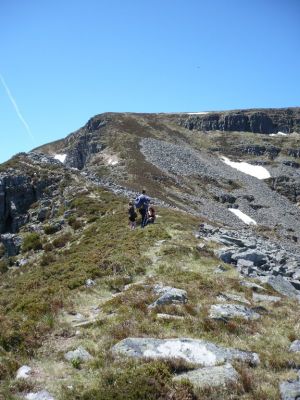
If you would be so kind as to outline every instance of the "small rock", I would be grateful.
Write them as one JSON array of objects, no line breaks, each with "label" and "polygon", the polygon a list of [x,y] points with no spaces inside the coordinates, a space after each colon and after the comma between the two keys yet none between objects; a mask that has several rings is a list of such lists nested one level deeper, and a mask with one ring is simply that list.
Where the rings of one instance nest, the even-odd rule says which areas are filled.
[{"label": "small rock", "polygon": [[70,361],[77,360],[84,362],[87,361],[91,360],[93,358],[90,353],[80,346],[76,350],[67,352],[64,356],[66,360]]},{"label": "small rock", "polygon": [[298,380],[294,380],[296,381],[286,381],[280,384],[280,388],[281,400],[298,400],[300,397],[300,381]]},{"label": "small rock", "polygon": [[156,316],[157,319],[172,320],[184,320],[184,317],[182,316],[168,314],[162,313],[157,313]]},{"label": "small rock", "polygon": [[252,304],[243,296],[231,293],[220,293],[219,297],[218,295],[217,297],[218,301],[225,301],[225,302],[229,300],[230,301],[234,301],[250,305]]},{"label": "small rock", "polygon": [[53,396],[47,391],[45,390],[43,390],[38,392],[32,393],[28,393],[25,397],[26,400],[55,400]]},{"label": "small rock", "polygon": [[218,266],[214,271],[214,273],[222,273],[226,272],[227,269],[222,265],[218,265]]},{"label": "small rock", "polygon": [[16,379],[27,379],[29,378],[32,371],[32,368],[26,365],[25,365],[21,367],[17,370],[16,377]]},{"label": "small rock", "polygon": [[242,305],[230,304],[217,304],[212,306],[211,305],[209,318],[214,319],[224,319],[241,318],[247,320],[255,320],[261,317],[260,316],[260,315],[249,308]]},{"label": "small rock", "polygon": [[215,366],[202,368],[190,371],[186,373],[181,374],[177,376],[172,380],[176,381],[187,380],[197,389],[208,387],[223,387],[229,384],[233,384],[238,382],[239,376],[236,370],[233,368],[231,364],[227,363],[227,364],[220,366]]},{"label": "small rock", "polygon": [[95,281],[91,279],[87,279],[85,283],[86,288],[90,288],[96,285],[96,282]]},{"label": "small rock", "polygon": [[294,352],[300,352],[300,340],[296,340],[292,342],[290,346],[289,351]]},{"label": "small rock", "polygon": [[245,287],[251,289],[255,291],[265,291],[265,288],[260,285],[257,284],[249,281],[241,281],[240,284]]},{"label": "small rock", "polygon": [[184,290],[171,287],[165,287],[158,285],[157,284],[154,288],[154,292],[158,294],[162,294],[155,302],[148,306],[149,310],[150,309],[154,308],[159,305],[172,304],[185,304],[187,301],[187,292]]},{"label": "small rock", "polygon": [[253,293],[253,299],[254,301],[259,303],[260,302],[268,302],[275,303],[280,301],[281,299],[281,297],[275,296],[266,295],[255,293]]}]

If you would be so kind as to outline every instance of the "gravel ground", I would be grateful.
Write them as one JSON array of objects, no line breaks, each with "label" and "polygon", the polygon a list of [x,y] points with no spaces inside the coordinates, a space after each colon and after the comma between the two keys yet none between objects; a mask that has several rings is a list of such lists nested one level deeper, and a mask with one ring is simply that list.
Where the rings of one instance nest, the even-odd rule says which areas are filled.
[{"label": "gravel ground", "polygon": [[[244,223],[235,216],[228,210],[228,206],[238,208],[255,220],[258,224],[272,228],[276,227],[281,234],[287,236],[292,234],[300,239],[300,225],[299,208],[282,195],[270,189],[266,182],[241,172],[225,164],[217,155],[202,151],[197,151],[188,146],[180,146],[159,140],[147,138],[141,141],[141,150],[147,160],[165,172],[171,175],[184,185],[188,181],[195,181],[199,178],[216,181],[213,183],[206,183],[205,188],[200,185],[198,190],[192,195],[182,194],[181,197],[188,205],[193,207],[200,215],[233,227],[245,227]],[[237,198],[234,205],[215,201],[214,197],[224,194],[230,194]],[[238,187],[229,191],[215,184],[226,185],[231,181],[238,183]]]}]

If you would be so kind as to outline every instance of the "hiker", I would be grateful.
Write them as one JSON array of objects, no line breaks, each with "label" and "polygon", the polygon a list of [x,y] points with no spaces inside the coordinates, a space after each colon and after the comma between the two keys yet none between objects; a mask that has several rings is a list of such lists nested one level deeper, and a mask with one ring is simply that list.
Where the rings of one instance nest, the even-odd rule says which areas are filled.
[{"label": "hiker", "polygon": [[139,211],[139,212],[141,215],[141,227],[143,228],[146,226],[148,217],[148,209],[150,201],[150,196],[149,198],[146,194],[146,190],[144,189],[143,188],[141,196],[140,194],[135,201],[135,206]]},{"label": "hiker", "polygon": [[147,224],[152,223],[154,223],[155,219],[156,219],[155,210],[153,206],[150,206],[148,210],[148,215]]},{"label": "hiker", "polygon": [[129,202],[128,214],[129,218],[129,225],[132,231],[136,226],[136,222],[137,214],[135,210],[133,202]]}]

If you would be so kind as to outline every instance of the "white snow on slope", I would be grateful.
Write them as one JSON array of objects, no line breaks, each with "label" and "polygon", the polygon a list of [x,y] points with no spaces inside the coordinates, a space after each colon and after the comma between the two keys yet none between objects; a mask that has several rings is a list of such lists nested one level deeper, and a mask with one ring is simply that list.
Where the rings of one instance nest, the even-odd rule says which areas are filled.
[{"label": "white snow on slope", "polygon": [[245,223],[248,225],[252,224],[253,225],[257,225],[257,222],[247,215],[238,209],[229,208],[229,212],[230,211],[235,214],[235,215]]},{"label": "white snow on slope", "polygon": [[208,112],[190,112],[186,114],[190,115],[202,115],[210,113]]},{"label": "white snow on slope", "polygon": [[53,158],[58,160],[62,163],[64,163],[67,155],[65,154],[56,154],[53,156],[55,157]]},{"label": "white snow on slope", "polygon": [[268,135],[271,136],[288,136],[288,134],[283,132],[278,131],[280,132],[276,133],[275,133]]},{"label": "white snow on slope", "polygon": [[222,156],[221,159],[224,163],[244,173],[255,177],[259,179],[266,179],[270,177],[271,177],[269,171],[265,168],[261,166],[254,165],[244,162],[235,162],[231,161],[226,157]]}]

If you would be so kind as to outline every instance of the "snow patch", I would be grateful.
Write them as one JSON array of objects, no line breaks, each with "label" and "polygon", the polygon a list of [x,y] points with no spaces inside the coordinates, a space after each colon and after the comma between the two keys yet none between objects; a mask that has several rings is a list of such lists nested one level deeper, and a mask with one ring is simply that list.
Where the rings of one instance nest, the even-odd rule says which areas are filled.
[{"label": "snow patch", "polygon": [[160,345],[154,350],[146,350],[143,355],[144,357],[155,358],[178,358],[183,359],[189,362],[200,364],[204,366],[212,366],[216,364],[217,358],[215,354],[207,349],[205,345],[201,345],[193,343],[184,343],[176,341],[167,341]]},{"label": "snow patch", "polygon": [[64,163],[67,155],[65,154],[56,154],[53,156],[55,157],[53,158],[58,160],[62,163]]},{"label": "snow patch", "polygon": [[269,171],[265,168],[261,166],[254,165],[244,162],[236,162],[230,161],[227,157],[223,156],[222,155],[221,159],[224,163],[246,174],[250,175],[259,179],[266,179],[271,177]]},{"label": "snow patch", "polygon": [[200,115],[209,114],[209,112],[190,112],[186,114],[190,115]]},{"label": "snow patch", "polygon": [[280,132],[279,130],[279,132],[268,135],[271,136],[288,136],[288,134],[283,132]]},{"label": "snow patch", "polygon": [[238,209],[229,208],[229,212],[230,211],[233,213],[245,223],[248,225],[257,225],[257,222],[253,219]]}]

